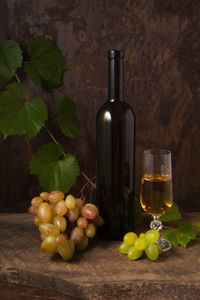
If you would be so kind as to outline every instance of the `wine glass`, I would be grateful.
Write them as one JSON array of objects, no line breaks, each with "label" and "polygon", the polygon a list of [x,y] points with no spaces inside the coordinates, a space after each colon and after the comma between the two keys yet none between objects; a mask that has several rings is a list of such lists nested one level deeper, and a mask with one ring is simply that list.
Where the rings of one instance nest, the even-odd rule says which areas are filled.
[{"label": "wine glass", "polygon": [[[150,228],[158,231],[162,230],[162,222],[158,219],[161,215],[167,212],[172,205],[173,201],[172,182],[171,154],[171,152],[167,150],[161,149],[150,149],[144,151],[143,156],[143,170],[140,188],[140,202],[143,210],[153,216],[153,220],[150,224]],[[163,251],[168,251],[171,247],[171,243],[164,239],[160,238],[158,242],[161,246]]]}]

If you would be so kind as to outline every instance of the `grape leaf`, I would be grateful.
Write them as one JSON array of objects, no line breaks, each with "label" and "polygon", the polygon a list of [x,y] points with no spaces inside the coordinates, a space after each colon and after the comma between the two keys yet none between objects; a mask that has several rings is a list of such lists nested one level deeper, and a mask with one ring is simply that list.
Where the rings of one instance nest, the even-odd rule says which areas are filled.
[{"label": "grape leaf", "polygon": [[6,40],[0,48],[0,86],[2,86],[8,82],[14,75],[19,67],[21,67],[22,61],[22,51],[18,43],[12,40]]},{"label": "grape leaf", "polygon": [[200,221],[196,222],[195,227],[196,225],[196,230],[199,231],[200,231]]},{"label": "grape leaf", "polygon": [[51,144],[46,144],[40,147],[36,154],[34,155],[30,165],[30,169],[31,173],[37,175],[40,184],[44,190],[49,192],[55,190],[59,190],[65,193],[70,190],[70,189],[74,184],[78,175],[80,174],[78,163],[74,155],[70,154],[66,154],[63,158],[60,158],[64,151],[62,145],[58,144],[53,144],[49,143]]},{"label": "grape leaf", "polygon": [[30,102],[25,99],[26,93],[26,89],[22,84],[14,83],[7,86],[6,91],[1,94],[0,99],[0,128],[5,138],[10,135],[19,135],[26,134],[29,139],[36,135],[44,125],[47,118],[47,111],[46,106],[43,100],[37,97],[33,98]]},{"label": "grape leaf", "polygon": [[179,232],[178,233],[178,243],[184,247],[185,249],[187,245],[191,240],[191,238],[186,234]]},{"label": "grape leaf", "polygon": [[165,222],[180,220],[182,217],[181,213],[180,212],[177,204],[175,203],[173,203],[173,204],[169,210],[159,218],[160,221]]},{"label": "grape leaf", "polygon": [[196,235],[193,228],[192,224],[185,222],[179,223],[178,230],[167,230],[164,234],[164,238],[169,241],[175,246],[178,246],[179,244],[186,248],[187,245],[191,240],[196,238]]},{"label": "grape leaf", "polygon": [[42,81],[37,71],[37,70],[33,64],[25,62],[24,65],[24,70],[27,74],[32,80],[36,85],[37,86],[41,89],[42,89]]},{"label": "grape leaf", "polygon": [[165,231],[164,235],[164,239],[168,240],[172,245],[177,246],[178,246],[179,243],[178,238],[178,232],[174,230],[169,230]]},{"label": "grape leaf", "polygon": [[183,234],[188,236],[191,239],[195,239],[196,237],[196,235],[193,228],[192,224],[191,224],[187,222],[183,222],[179,224],[178,229],[179,227],[179,232]]},{"label": "grape leaf", "polygon": [[28,44],[28,52],[30,56],[31,60],[24,63],[24,70],[32,80],[40,89],[45,88],[56,88],[61,82],[62,74],[67,68],[66,62],[64,57],[53,42],[49,39],[44,37],[38,37],[34,39],[29,39]]},{"label": "grape leaf", "polygon": [[81,137],[80,124],[79,120],[76,114],[76,105],[70,98],[66,97],[57,102],[57,110],[59,114],[59,124],[62,132],[67,136],[71,138],[79,138]]}]

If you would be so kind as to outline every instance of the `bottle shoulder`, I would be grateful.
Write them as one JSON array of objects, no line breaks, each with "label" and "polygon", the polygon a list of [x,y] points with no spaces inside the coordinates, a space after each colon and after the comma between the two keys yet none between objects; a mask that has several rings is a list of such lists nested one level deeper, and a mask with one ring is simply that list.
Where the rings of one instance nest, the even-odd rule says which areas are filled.
[{"label": "bottle shoulder", "polygon": [[121,102],[117,102],[113,101],[114,102],[107,101],[100,107],[97,113],[97,117],[104,114],[109,113],[112,115],[117,114],[115,115],[130,113],[128,114],[132,114],[135,119],[135,115],[133,110],[131,106],[126,102],[125,101]]}]

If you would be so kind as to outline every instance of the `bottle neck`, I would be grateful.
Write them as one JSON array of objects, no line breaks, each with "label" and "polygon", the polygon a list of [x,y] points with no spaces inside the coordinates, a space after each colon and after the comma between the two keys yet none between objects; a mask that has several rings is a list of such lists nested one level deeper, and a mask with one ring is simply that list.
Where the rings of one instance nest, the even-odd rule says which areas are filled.
[{"label": "bottle neck", "polygon": [[122,51],[110,50],[108,56],[109,54],[108,67],[108,101],[114,102],[115,101],[120,101],[122,102],[124,97],[123,92],[124,94],[123,87],[123,56],[119,54],[123,53]]}]

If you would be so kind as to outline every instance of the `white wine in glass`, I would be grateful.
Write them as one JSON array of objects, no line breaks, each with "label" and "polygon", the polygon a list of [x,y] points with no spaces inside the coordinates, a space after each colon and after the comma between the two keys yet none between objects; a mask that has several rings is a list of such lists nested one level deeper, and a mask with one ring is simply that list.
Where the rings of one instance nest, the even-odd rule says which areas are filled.
[{"label": "white wine in glass", "polygon": [[[143,162],[143,171],[140,188],[140,202],[142,207],[144,211],[152,215],[154,219],[150,225],[151,229],[160,230],[162,229],[162,222],[158,219],[161,215],[167,212],[173,203],[172,181],[171,160],[171,152],[167,150],[161,149],[151,149],[144,151]],[[171,248],[171,244],[167,241],[161,238],[158,243],[163,247],[163,251],[167,251]]]}]

